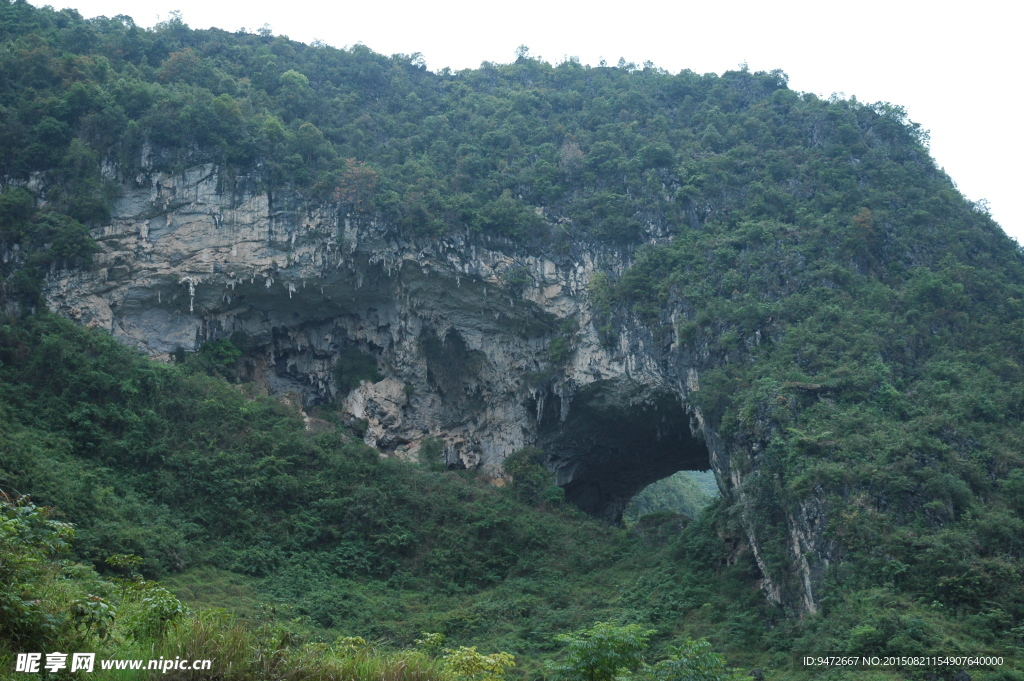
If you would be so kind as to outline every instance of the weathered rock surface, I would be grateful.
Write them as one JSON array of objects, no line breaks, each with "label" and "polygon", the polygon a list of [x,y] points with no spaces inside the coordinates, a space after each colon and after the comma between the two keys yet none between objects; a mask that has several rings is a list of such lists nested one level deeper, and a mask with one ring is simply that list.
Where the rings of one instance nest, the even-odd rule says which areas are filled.
[{"label": "weathered rock surface", "polygon": [[[657,338],[643,325],[623,322],[613,348],[600,341],[589,303],[588,284],[598,270],[623,267],[622,255],[575,249],[575,255],[548,257],[475,235],[411,241],[384,225],[350,221],[333,206],[311,206],[291,197],[260,192],[238,177],[229,192],[213,166],[203,166],[178,175],[140,175],[115,206],[111,223],[97,235],[102,248],[89,271],[54,273],[45,292],[52,310],[97,327],[155,357],[167,358],[178,349],[196,350],[205,342],[227,337],[245,340],[244,375],[272,392],[300,392],[306,405],[334,400],[355,419],[366,419],[365,441],[393,455],[413,458],[426,435],[443,440],[447,464],[486,469],[498,476],[503,458],[526,445],[540,445],[567,498],[597,517],[617,522],[627,501],[646,485],[679,470],[715,470],[723,494],[730,497],[743,480],[730,466],[730,448],[689,402],[705,358],[690,356],[669,328]],[[813,579],[806,556],[816,552],[818,518],[809,506],[803,519],[793,519],[796,565],[806,592],[788,597],[766,572],[764,584],[768,599],[814,610]],[[354,349],[373,355],[384,380],[338,395],[332,370],[340,353]],[[572,318],[579,326],[566,340],[568,357],[553,365],[548,347]],[[756,538],[748,527],[748,540],[764,570]]]}]

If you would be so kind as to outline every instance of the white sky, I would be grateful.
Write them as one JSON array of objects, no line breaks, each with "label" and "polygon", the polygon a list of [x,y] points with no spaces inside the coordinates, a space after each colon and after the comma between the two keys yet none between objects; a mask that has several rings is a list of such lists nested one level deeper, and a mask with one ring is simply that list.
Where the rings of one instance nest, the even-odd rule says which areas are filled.
[{"label": "white sky", "polygon": [[987,199],[992,215],[1008,233],[1024,244],[1024,210],[1017,191],[1024,177],[1024,112],[1019,61],[1024,54],[1024,4],[1016,0],[976,0],[956,3],[931,0],[863,0],[856,2],[817,0],[709,0],[656,3],[538,0],[497,3],[457,0],[330,3],[313,1],[160,0],[166,7],[129,0],[56,0],[55,7],[73,6],[86,16],[127,14],[147,28],[177,9],[191,28],[257,29],[268,23],[273,31],[307,43],[318,39],[337,48],[361,43],[382,54],[422,52],[430,69],[478,67],[482,61],[511,62],[519,45],[529,45],[530,54],[555,63],[570,55],[595,66],[603,57],[613,66],[622,57],[639,65],[648,60],[673,73],[688,68],[699,73],[720,73],[746,62],[752,70],[783,69],[790,77],[790,88],[826,96],[837,91],[865,102],[886,101],[905,106],[911,118],[931,132],[931,152],[969,200]]}]

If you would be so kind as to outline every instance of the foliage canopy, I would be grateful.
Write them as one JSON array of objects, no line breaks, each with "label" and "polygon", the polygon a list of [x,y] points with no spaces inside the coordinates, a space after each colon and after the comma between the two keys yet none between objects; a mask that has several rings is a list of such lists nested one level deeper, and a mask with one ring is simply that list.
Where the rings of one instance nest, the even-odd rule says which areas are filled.
[{"label": "foliage canopy", "polygon": [[[340,429],[308,435],[294,409],[270,399],[254,399],[193,369],[229,378],[238,347],[224,340],[177,367],[154,366],[103,337],[49,317],[3,319],[0,340],[0,482],[59,510],[78,525],[74,555],[106,571],[110,554],[140,555],[142,575],[181,578],[181,592],[217,579],[284,603],[308,626],[406,641],[423,629],[443,629],[463,643],[507,637],[522,649],[548,654],[550,634],[626,613],[624,621],[651,622],[665,639],[707,627],[715,642],[770,657],[812,638],[837,649],[916,649],[926,645],[1019,645],[1024,612],[1024,465],[1020,450],[1024,405],[1024,259],[981,207],[967,203],[927,153],[927,135],[899,107],[793,93],[782,73],[668,74],[652,67],[552,65],[528,57],[455,73],[429,73],[415,57],[304,45],[273,35],[190,30],[177,16],[149,31],[124,17],[85,19],[75,12],[0,0],[0,240],[4,296],[37,306],[47,272],[85,264],[97,247],[88,230],[105,222],[119,187],[143,174],[214,163],[245,185],[225,190],[264,190],[337,205],[340,218],[370,220],[416,240],[456,232],[567,258],[585,249],[627,255],[628,268],[594,276],[590,292],[601,337],[611,345],[623,323],[638,323],[651,347],[707,358],[695,398],[706,421],[737,447],[734,463],[747,508],[715,502],[688,527],[652,526],[639,538],[577,518],[540,474],[536,451],[509,462],[518,481],[508,491],[491,490],[459,475],[387,462]],[[729,554],[733,514],[749,511],[771,578],[798,590],[787,553],[789,520],[814,508],[828,520],[822,532],[833,552],[824,573],[820,618],[797,622],[761,605],[751,585],[761,575],[749,554]],[[39,509],[6,519],[7,585],[27,584],[55,565],[23,537],[55,520]],[[38,610],[32,588],[1,587],[9,638],[43,639],[70,622]],[[80,630],[102,631],[105,616],[86,591],[77,595]],[[341,382],[373,378],[377,369],[355,355],[339,367]],[[549,349],[555,365],[572,357],[575,327]],[[506,283],[512,291],[528,282],[513,271]]]}]

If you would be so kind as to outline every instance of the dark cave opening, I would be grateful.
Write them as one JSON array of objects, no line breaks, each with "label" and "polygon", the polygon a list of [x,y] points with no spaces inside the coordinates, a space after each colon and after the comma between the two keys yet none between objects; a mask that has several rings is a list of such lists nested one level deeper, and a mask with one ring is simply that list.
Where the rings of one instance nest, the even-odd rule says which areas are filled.
[{"label": "dark cave opening", "polygon": [[668,389],[653,387],[625,379],[594,382],[575,395],[564,419],[552,413],[553,406],[541,415],[539,444],[548,454],[548,466],[556,473],[556,481],[565,491],[566,499],[591,515],[611,523],[619,523],[626,506],[635,495],[649,485],[682,470],[706,471],[710,469],[708,448],[702,438],[694,435],[690,415],[677,396]]}]

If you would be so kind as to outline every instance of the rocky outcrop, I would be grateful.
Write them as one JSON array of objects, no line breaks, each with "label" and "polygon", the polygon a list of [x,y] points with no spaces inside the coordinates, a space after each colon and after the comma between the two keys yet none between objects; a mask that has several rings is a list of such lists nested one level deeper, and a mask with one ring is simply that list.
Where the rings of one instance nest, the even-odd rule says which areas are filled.
[{"label": "rocky outcrop", "polygon": [[[260,191],[243,177],[228,182],[210,165],[175,174],[139,175],[114,207],[112,220],[97,235],[101,248],[90,270],[54,273],[45,292],[51,308],[88,325],[97,326],[154,357],[167,359],[179,348],[194,352],[206,342],[228,337],[245,350],[242,374],[271,392],[298,392],[306,404],[334,402],[353,419],[363,420],[366,441],[390,455],[414,458],[427,435],[442,439],[447,465],[481,468],[499,476],[503,458],[526,445],[538,445],[548,453],[548,465],[569,499],[595,516],[617,522],[628,499],[645,486],[676,471],[714,469],[726,497],[742,489],[742,474],[730,467],[731,443],[723,442],[690,401],[707,357],[694,356],[677,341],[675,328],[653,331],[626,318],[615,330],[615,343],[601,341],[589,302],[588,285],[597,271],[624,267],[623,255],[580,248],[558,258],[469,234],[431,239],[406,238],[384,224],[348,219],[336,206],[307,204],[297,198]],[[807,592],[788,597],[766,571],[764,588],[770,599],[814,610],[813,579],[805,554],[812,551],[820,519],[811,507],[793,521],[796,563]],[[382,379],[339,393],[333,369],[342,354],[356,351],[373,356]],[[759,547],[750,522],[747,540],[757,555]]]}]

